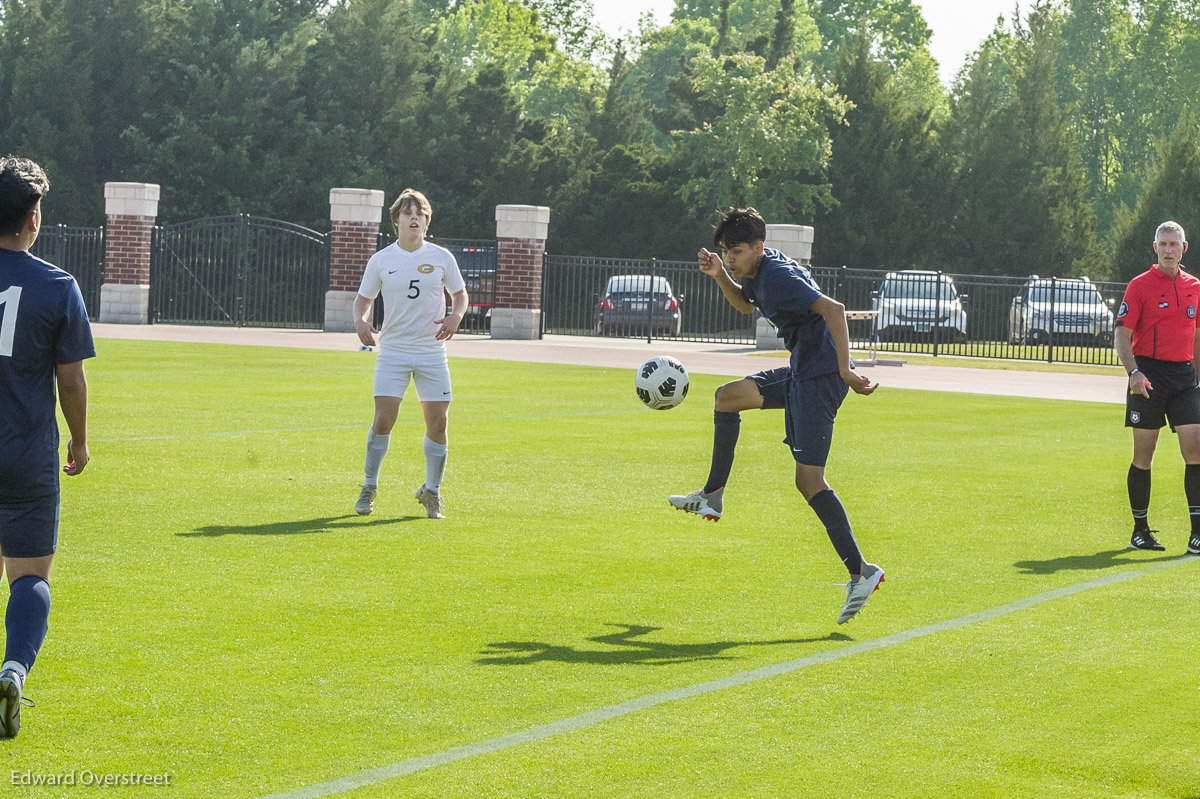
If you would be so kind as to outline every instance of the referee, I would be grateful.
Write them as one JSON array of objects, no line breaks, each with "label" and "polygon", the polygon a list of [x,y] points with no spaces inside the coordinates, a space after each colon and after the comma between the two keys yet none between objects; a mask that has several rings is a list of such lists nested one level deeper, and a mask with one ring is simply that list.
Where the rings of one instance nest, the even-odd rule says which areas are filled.
[{"label": "referee", "polygon": [[1184,483],[1189,509],[1191,529],[1187,552],[1200,555],[1200,386],[1197,379],[1197,335],[1197,311],[1200,306],[1200,279],[1183,270],[1180,260],[1188,248],[1184,229],[1175,221],[1165,222],[1158,226],[1153,243],[1159,262],[1129,282],[1116,319],[1115,350],[1129,376],[1125,426],[1132,428],[1134,451],[1126,482],[1134,523],[1129,549],[1165,550],[1148,524],[1152,462],[1161,428],[1168,423],[1177,436],[1185,464]]}]

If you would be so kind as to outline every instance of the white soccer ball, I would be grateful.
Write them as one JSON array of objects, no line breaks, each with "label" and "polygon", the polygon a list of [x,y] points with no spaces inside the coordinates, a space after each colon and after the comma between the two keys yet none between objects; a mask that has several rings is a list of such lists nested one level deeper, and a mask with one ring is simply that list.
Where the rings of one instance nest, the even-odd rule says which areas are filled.
[{"label": "white soccer ball", "polygon": [[664,410],[673,408],[680,404],[686,396],[689,385],[688,373],[682,363],[673,357],[662,355],[647,360],[639,369],[635,377],[635,386],[638,397],[651,409]]}]

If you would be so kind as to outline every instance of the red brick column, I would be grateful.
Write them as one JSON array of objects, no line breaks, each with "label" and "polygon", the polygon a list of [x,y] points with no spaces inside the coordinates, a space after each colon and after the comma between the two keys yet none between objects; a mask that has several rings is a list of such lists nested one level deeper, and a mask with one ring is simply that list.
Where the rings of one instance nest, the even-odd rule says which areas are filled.
[{"label": "red brick column", "polygon": [[106,219],[105,246],[105,269],[101,292],[99,321],[109,323],[145,324],[149,322],[149,296],[152,232],[156,222],[160,189],[158,184],[111,182],[105,184]]},{"label": "red brick column", "polygon": [[334,332],[350,332],[354,331],[353,306],[365,265],[378,248],[378,238],[384,193],[379,190],[336,188],[330,191],[331,242],[329,284],[326,296],[324,330]]},{"label": "red brick column", "polygon": [[491,337],[501,339],[535,339],[540,338],[542,269],[549,218],[549,208],[524,205],[501,205],[496,208],[497,230],[497,269],[494,301],[491,320]]}]

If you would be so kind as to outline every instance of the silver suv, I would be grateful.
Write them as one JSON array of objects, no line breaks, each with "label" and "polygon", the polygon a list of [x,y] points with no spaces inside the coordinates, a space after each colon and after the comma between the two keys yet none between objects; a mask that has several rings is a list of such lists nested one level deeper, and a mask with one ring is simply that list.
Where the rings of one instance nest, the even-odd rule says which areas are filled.
[{"label": "silver suv", "polygon": [[878,313],[873,324],[873,333],[880,341],[932,339],[937,336],[944,341],[965,341],[967,337],[967,316],[964,306],[968,296],[959,294],[952,278],[939,272],[918,270],[904,270],[887,273],[879,291],[872,293],[873,307]]},{"label": "silver suv", "polygon": [[1055,344],[1085,344],[1107,347],[1112,345],[1114,317],[1112,310],[1113,300],[1106,301],[1088,278],[1042,278],[1032,275],[1011,303],[1009,314],[1009,342],[1013,344],[1047,345],[1053,332]]}]

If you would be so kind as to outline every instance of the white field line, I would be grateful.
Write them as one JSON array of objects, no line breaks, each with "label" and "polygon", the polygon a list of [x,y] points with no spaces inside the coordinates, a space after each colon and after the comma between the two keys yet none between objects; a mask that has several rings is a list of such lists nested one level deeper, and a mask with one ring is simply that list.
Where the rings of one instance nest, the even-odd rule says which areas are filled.
[{"label": "white field line", "polygon": [[[150,436],[116,437],[111,438],[93,437],[91,441],[109,443],[122,443],[146,441],[159,441],[201,438],[230,437],[247,435],[277,434],[303,432],[313,432],[362,428],[365,431],[370,425],[369,419],[360,423],[343,425],[293,428],[206,432],[195,432]],[[480,422],[581,417],[651,412],[649,408],[635,408],[618,410],[582,412],[559,414],[523,415],[509,415],[489,417],[455,418],[455,424],[464,424]],[[398,420],[397,425],[412,425],[423,424],[423,420]]]},{"label": "white field line", "polygon": [[343,793],[394,778],[480,755],[492,753],[553,736],[578,730],[673,701],[694,697],[790,673],[811,666],[826,663],[901,644],[923,637],[956,629],[1013,613],[1092,589],[1134,579],[1189,563],[1200,562],[1200,558],[1185,555],[1144,567],[1053,590],[959,617],[822,652],[812,655],[636,698],[509,734],[474,742],[345,776],[288,792],[269,795],[262,799],[311,799]]}]

